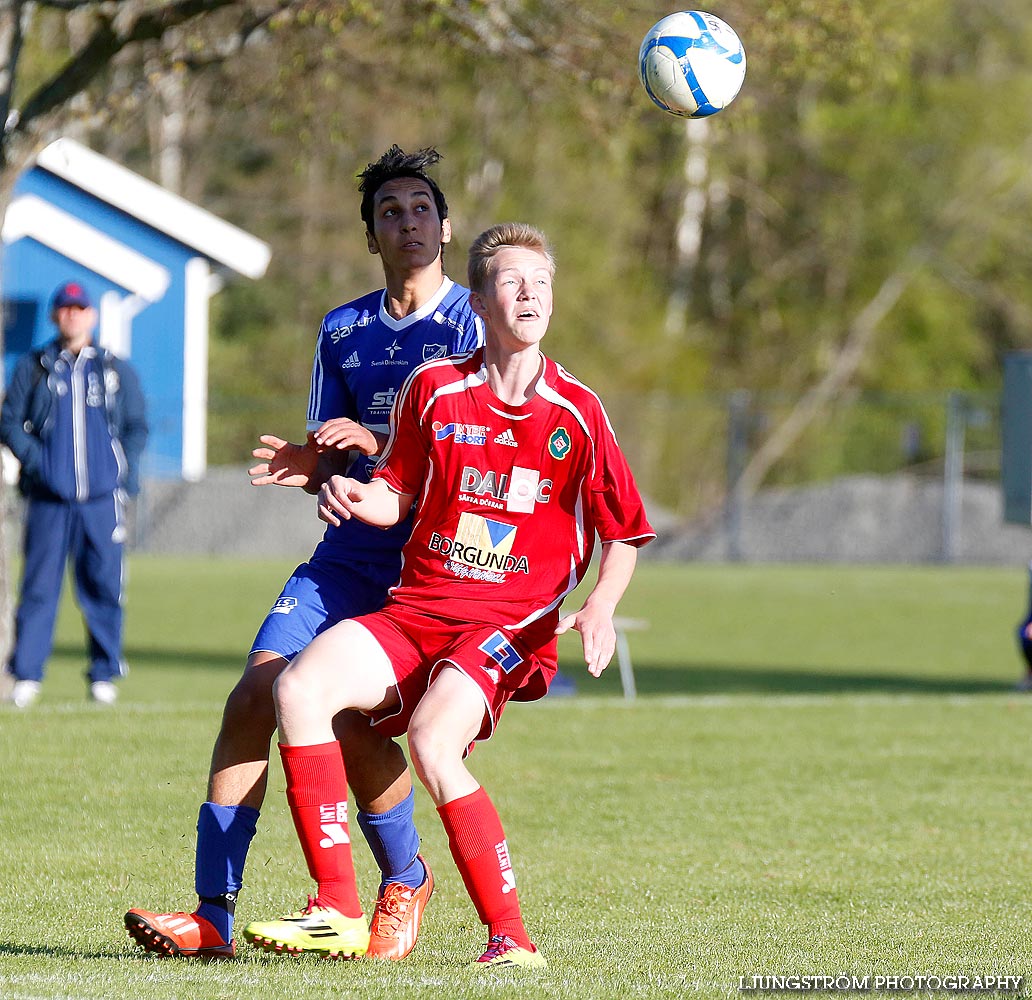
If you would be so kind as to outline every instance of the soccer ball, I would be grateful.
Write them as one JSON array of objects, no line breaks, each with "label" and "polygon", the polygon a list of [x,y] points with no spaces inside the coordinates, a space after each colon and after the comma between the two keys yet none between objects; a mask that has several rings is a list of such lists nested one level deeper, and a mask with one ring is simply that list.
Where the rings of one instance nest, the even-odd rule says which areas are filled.
[{"label": "soccer ball", "polygon": [[687,11],[670,14],[659,21],[645,35],[639,51],[639,74],[646,91],[653,102],[665,111],[682,117],[699,118],[713,115],[731,103],[741,88],[746,73],[746,56],[741,41],[733,29],[718,17],[702,11]]}]

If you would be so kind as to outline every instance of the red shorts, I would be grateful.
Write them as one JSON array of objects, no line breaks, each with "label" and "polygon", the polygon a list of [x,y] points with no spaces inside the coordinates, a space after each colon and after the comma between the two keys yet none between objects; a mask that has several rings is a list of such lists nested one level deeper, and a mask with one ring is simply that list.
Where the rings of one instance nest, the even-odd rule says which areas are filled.
[{"label": "red shorts", "polygon": [[439,669],[448,664],[458,668],[479,686],[485,701],[485,720],[476,740],[489,739],[508,700],[536,700],[544,695],[557,667],[555,636],[547,643],[531,646],[510,630],[488,625],[456,622],[430,616],[399,605],[390,605],[383,610],[353,619],[372,634],[390,659],[396,679],[400,703],[398,707],[368,713],[377,729],[386,736],[395,737],[407,731],[413,711]]}]

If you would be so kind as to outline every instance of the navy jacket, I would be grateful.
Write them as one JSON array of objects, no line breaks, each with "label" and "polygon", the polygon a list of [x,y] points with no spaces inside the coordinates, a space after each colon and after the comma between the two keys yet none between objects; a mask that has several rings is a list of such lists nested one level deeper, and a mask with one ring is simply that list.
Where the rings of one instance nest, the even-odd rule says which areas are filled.
[{"label": "navy jacket", "polygon": [[[63,482],[48,482],[43,465],[44,442],[53,428],[57,381],[54,366],[62,350],[57,338],[43,347],[27,352],[18,361],[0,411],[0,441],[8,447],[21,463],[20,490],[28,496],[67,496],[67,488]],[[139,493],[139,462],[148,434],[144,399],[137,375],[131,365],[104,348],[95,348],[104,373],[105,397],[104,402],[110,436],[124,455],[125,465],[119,486],[131,495]],[[66,475],[75,475],[69,468]]]}]

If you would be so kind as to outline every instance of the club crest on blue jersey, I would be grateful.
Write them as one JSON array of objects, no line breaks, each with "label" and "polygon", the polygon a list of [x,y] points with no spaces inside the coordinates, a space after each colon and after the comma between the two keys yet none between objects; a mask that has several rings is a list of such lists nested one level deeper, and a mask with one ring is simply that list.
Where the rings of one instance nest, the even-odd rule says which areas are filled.
[{"label": "club crest on blue jersey", "polygon": [[440,344],[426,344],[423,348],[423,361],[426,362],[443,358],[447,356],[447,349],[446,345]]},{"label": "club crest on blue jersey", "polygon": [[498,664],[501,669],[507,674],[511,672],[522,663],[523,659],[511,644],[506,636],[499,631],[495,631],[478,648]]}]

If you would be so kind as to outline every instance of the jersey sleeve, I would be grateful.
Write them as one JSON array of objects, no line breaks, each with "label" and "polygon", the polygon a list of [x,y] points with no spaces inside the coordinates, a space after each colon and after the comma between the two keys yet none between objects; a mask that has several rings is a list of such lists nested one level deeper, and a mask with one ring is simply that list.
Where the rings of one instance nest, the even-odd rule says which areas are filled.
[{"label": "jersey sleeve", "polygon": [[359,415],[356,403],[339,365],[335,363],[332,352],[332,342],[323,323],[320,329],[314,356],[307,414],[307,430],[314,430],[327,420],[342,417],[357,420]]},{"label": "jersey sleeve", "polygon": [[630,469],[604,411],[600,409],[595,430],[595,462],[591,484],[591,501],[596,530],[601,542],[623,542],[640,547],[657,537],[647,518],[646,510]]},{"label": "jersey sleeve", "polygon": [[459,354],[469,353],[483,346],[485,337],[483,323],[480,317],[470,308],[467,321],[457,338],[454,353]]},{"label": "jersey sleeve", "polygon": [[373,473],[374,477],[383,479],[392,490],[403,494],[420,495],[426,478],[430,446],[429,434],[433,430],[425,423],[423,411],[426,400],[425,380],[418,369],[406,381],[398,395],[391,412],[389,437]]}]

